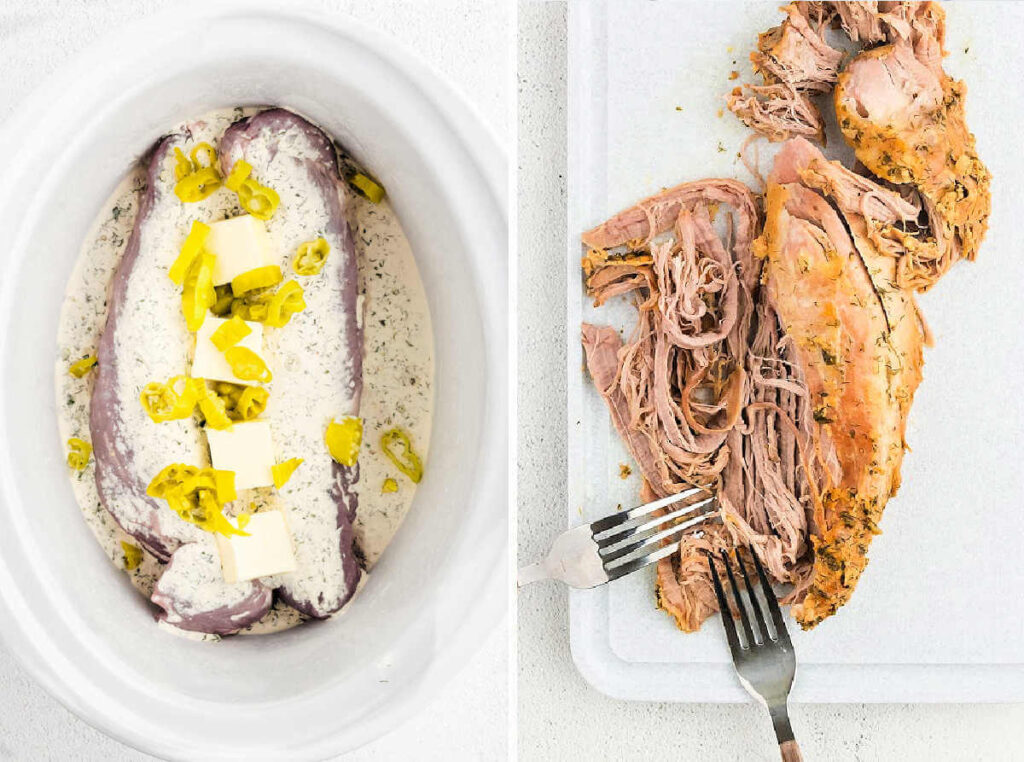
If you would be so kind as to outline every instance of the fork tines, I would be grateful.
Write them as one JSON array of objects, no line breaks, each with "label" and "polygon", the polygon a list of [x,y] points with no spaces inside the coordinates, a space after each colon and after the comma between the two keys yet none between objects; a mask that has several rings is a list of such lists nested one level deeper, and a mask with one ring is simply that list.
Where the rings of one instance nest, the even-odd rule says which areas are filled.
[{"label": "fork tines", "polygon": [[[602,560],[602,566],[611,581],[662,559],[676,552],[676,541],[687,530],[703,522],[713,514],[717,504],[713,496],[702,488],[693,488],[594,522],[589,526]],[[658,516],[652,514],[669,506],[674,506],[669,512]]]},{"label": "fork tines", "polygon": [[[771,615],[772,627],[766,622],[758,597],[752,584],[741,551],[737,548],[735,554],[736,564],[743,579],[749,603],[749,612],[727,552],[723,549],[717,558],[708,552],[708,560],[714,588],[717,596],[728,641],[734,657],[769,641],[790,647],[791,643],[783,620],[782,613],[770,582],[756,554],[752,549],[748,549],[760,581],[762,596]],[[716,566],[716,560],[723,564],[735,605],[741,621],[743,639],[740,638],[728,599]],[[750,610],[757,627],[756,633],[751,622]]]}]

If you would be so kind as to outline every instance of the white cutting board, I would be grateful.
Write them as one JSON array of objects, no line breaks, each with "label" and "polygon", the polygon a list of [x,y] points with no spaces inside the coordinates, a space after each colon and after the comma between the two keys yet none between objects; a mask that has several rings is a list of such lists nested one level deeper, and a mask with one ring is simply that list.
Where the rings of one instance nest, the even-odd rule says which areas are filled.
[{"label": "white cutting board", "polygon": [[[870,563],[850,604],[809,634],[791,626],[800,666],[792,700],[805,702],[1024,701],[1024,225],[1024,140],[1020,137],[1024,95],[1019,73],[1024,70],[1024,2],[947,4],[947,71],[968,82],[967,113],[981,156],[993,173],[991,226],[976,263],[960,263],[921,303],[937,343],[926,353],[924,375],[910,419],[902,489],[890,503],[870,553]],[[672,2],[645,0],[589,0],[569,4],[569,239],[568,254],[569,524],[575,524],[637,502],[639,476],[619,479],[619,464],[629,460],[584,369],[578,329],[582,319],[628,329],[636,319],[627,307],[593,309],[582,293],[579,234],[624,207],[667,186],[711,176],[752,181],[735,156],[748,131],[723,108],[733,69],[752,82],[748,56],[758,33],[781,21],[778,3]],[[571,650],[582,673],[600,691],[628,700],[747,701],[733,673],[720,621],[712,618],[697,635],[680,634],[670,617],[654,608],[653,570],[591,591],[573,591],[570,598]],[[761,150],[764,169],[772,151]]]}]

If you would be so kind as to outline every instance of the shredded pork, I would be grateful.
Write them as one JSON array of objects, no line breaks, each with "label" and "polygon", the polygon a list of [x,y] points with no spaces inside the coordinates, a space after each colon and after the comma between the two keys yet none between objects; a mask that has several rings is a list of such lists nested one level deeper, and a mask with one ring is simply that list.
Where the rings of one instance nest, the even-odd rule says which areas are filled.
[{"label": "shredded pork", "polygon": [[[837,461],[827,446],[813,458],[813,412],[802,373],[794,360],[794,345],[785,335],[760,283],[762,264],[751,251],[759,222],[754,197],[744,184],[726,179],[683,184],[644,201],[584,235],[588,292],[598,305],[610,297],[630,293],[638,309],[637,329],[625,345],[613,328],[583,325],[583,340],[589,372],[607,404],[616,427],[640,468],[648,497],[665,496],[696,485],[715,491],[720,498],[722,523],[682,539],[679,556],[661,561],[657,572],[659,604],[690,632],[717,608],[703,551],[742,543],[754,546],[774,577],[803,591],[811,572],[809,521],[815,509],[813,482],[838,472]],[[717,231],[711,217],[729,211],[724,235]]]},{"label": "shredded pork", "polygon": [[[944,15],[932,2],[795,2],[781,25],[761,34],[751,59],[764,84],[732,91],[729,108],[759,134],[784,143],[767,181],[762,205],[739,181],[713,179],[677,186],[634,205],[582,236],[587,293],[598,307],[611,298],[628,296],[637,307],[637,326],[625,342],[613,328],[584,324],[582,334],[588,369],[644,479],[643,497],[650,500],[698,485],[718,494],[721,519],[683,536],[677,555],[658,563],[657,602],[688,632],[717,610],[706,554],[741,544],[751,546],[777,581],[792,585],[786,599],[801,626],[814,627],[848,601],[867,562],[868,549],[888,500],[899,488],[907,416],[918,384],[929,335],[913,293],[928,288],[959,259],[973,259],[988,224],[990,179],[964,121],[964,87],[942,71]],[[839,127],[857,155],[856,172],[828,160],[808,140],[824,143],[823,119],[812,97],[833,92]],[[843,54],[824,41],[830,26],[864,47],[843,69]]]}]

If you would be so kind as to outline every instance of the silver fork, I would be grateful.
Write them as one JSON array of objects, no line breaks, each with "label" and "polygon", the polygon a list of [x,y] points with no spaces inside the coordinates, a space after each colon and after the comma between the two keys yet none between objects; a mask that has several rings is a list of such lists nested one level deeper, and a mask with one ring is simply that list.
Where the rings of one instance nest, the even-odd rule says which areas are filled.
[{"label": "silver fork", "polygon": [[[592,588],[627,575],[676,552],[679,546],[674,542],[664,545],[668,540],[678,540],[683,532],[714,515],[718,504],[714,497],[702,489],[694,488],[567,530],[556,538],[544,560],[519,569],[518,586],[546,579],[558,579],[575,588]],[[651,517],[655,511],[681,503],[664,515]]]},{"label": "silver fork", "polygon": [[708,561],[725,631],[736,671],[743,686],[753,697],[769,709],[783,762],[801,762],[802,758],[792,730],[788,714],[788,697],[795,675],[796,665],[795,654],[778,602],[765,572],[755,552],[750,551],[761,585],[762,594],[770,612],[773,628],[769,629],[740,551],[736,551],[736,560],[748,594],[748,599],[757,628],[755,632],[728,555],[723,549],[719,559],[724,566],[742,626],[742,640],[715,564],[716,557],[708,553]]}]

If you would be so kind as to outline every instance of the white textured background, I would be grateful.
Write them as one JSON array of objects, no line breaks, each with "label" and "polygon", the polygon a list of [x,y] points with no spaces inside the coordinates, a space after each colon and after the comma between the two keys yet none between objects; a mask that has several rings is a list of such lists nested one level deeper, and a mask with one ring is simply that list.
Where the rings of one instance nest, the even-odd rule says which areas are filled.
[{"label": "white textured background", "polygon": [[[504,0],[470,0],[434,2],[407,0],[316,0],[327,11],[342,11],[393,35],[454,84],[466,96],[501,140],[508,144],[512,137],[511,48],[515,18]],[[508,745],[508,628],[499,627],[425,710],[386,737],[344,758],[348,762],[408,759],[420,761],[506,760]],[[15,110],[20,100],[76,52],[119,23],[176,5],[170,0],[0,0],[0,122]],[[38,687],[0,646],[0,760],[89,762],[151,759],[100,734],[76,718]]]},{"label": "white textured background", "polygon": [[[565,7],[564,2],[521,2],[519,37],[519,339],[519,562],[535,561],[565,524],[565,270],[561,258],[565,250],[565,98],[566,94]],[[755,705],[685,705],[617,702],[591,689],[576,672],[569,653],[566,592],[553,584],[538,584],[519,592],[518,750],[522,762],[557,760],[778,760],[768,715]],[[1024,705],[805,705],[792,708],[792,721],[808,762],[823,760],[905,760],[998,762],[1024,759]],[[637,55],[657,54],[638,50]]]}]

